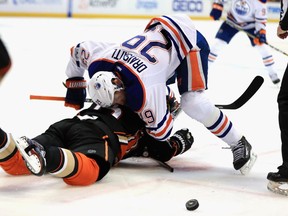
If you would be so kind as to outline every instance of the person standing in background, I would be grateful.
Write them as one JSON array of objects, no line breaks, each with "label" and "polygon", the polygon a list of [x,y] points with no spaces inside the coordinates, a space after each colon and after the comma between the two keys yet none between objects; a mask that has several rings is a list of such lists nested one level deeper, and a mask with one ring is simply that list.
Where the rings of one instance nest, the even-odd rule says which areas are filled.
[{"label": "person standing in background", "polygon": [[[215,41],[211,48],[210,53],[208,58],[210,67],[216,60],[222,50],[229,44],[231,40],[239,31],[235,26],[239,26],[243,31],[247,32],[247,34],[255,36],[253,38],[248,36],[251,44],[257,51],[260,55],[262,57],[263,63],[268,72],[270,78],[273,83],[276,84],[280,82],[280,80],[274,67],[274,61],[273,56],[265,43],[266,43],[266,31],[267,13],[267,9],[266,0],[232,0],[230,8],[228,9],[227,16],[226,20],[222,23],[215,37]],[[214,0],[214,2],[209,16],[215,20],[219,20],[221,18],[224,5],[224,0]],[[237,55],[238,54],[242,57],[240,53],[235,53],[235,58],[238,58]]]},{"label": "person standing in background", "polygon": [[[267,178],[269,181],[267,188],[271,191],[277,193],[288,196],[288,191],[287,187],[286,188],[280,187],[284,184],[288,184],[288,63],[286,69],[284,73],[277,100],[278,104],[279,116],[279,124],[281,135],[282,148],[281,148],[283,164],[278,167],[278,172],[268,172]],[[286,39],[288,35],[288,0],[281,0],[281,4],[280,21],[277,30],[277,36],[282,39]]]}]

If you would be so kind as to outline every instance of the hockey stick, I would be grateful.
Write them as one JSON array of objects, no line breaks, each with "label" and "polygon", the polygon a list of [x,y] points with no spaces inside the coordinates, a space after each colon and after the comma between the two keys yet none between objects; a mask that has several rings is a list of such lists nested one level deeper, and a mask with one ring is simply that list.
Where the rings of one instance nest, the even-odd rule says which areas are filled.
[{"label": "hockey stick", "polygon": [[171,172],[174,172],[174,168],[169,165],[165,162],[164,162],[158,160],[154,160],[157,162],[164,168]]},{"label": "hockey stick", "polygon": [[214,105],[217,107],[221,109],[237,109],[241,107],[256,93],[263,83],[264,81],[263,77],[259,76],[256,76],[252,81],[246,90],[244,91],[240,97],[233,102],[229,104],[223,105]]},{"label": "hockey stick", "polygon": [[[229,20],[226,20],[225,22],[232,27],[238,30],[239,31],[241,31],[245,33],[250,37],[254,39],[255,37],[256,39],[256,36],[248,32],[241,28],[242,27],[238,25]],[[264,43],[273,49],[287,56],[288,56],[288,54],[285,52],[281,50],[276,47],[275,47],[267,42]]]},{"label": "hockey stick", "polygon": [[[30,95],[30,100],[45,100],[60,101],[65,101],[65,97],[55,96],[48,96],[34,95]],[[93,102],[92,99],[88,98],[84,100],[86,101],[84,102],[91,102],[91,103]]]},{"label": "hockey stick", "polygon": [[[238,99],[236,99],[233,103],[224,105],[214,105],[217,107],[221,109],[237,109],[244,105],[258,90],[260,88],[264,81],[263,77],[260,76],[256,76],[245,91]],[[30,95],[30,100],[48,100],[61,101],[65,101],[65,97],[53,96],[48,96],[34,95]],[[84,102],[93,102],[92,99],[88,98],[84,100],[86,101]],[[179,109],[177,114],[176,115],[180,113],[181,109]]]}]

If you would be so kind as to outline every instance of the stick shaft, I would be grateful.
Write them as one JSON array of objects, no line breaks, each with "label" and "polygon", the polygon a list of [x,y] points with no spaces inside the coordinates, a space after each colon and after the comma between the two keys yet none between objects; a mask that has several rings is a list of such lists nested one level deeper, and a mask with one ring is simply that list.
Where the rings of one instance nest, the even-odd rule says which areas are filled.
[{"label": "stick shaft", "polygon": [[52,96],[48,96],[34,95],[30,95],[30,100],[48,100],[61,101],[65,101],[65,97]]},{"label": "stick shaft", "polygon": [[[256,36],[242,29],[241,26],[238,25],[229,20],[226,20],[226,23],[232,27],[238,30],[239,31],[241,31],[245,33],[250,37],[254,39],[255,37],[256,39]],[[285,52],[276,47],[275,47],[267,42],[264,43],[273,49],[287,56],[288,56],[288,54]]]},{"label": "stick shaft", "polygon": [[[35,95],[30,95],[30,100],[43,100],[58,101],[65,101],[65,97],[55,96],[51,96]],[[92,99],[88,98],[84,100],[86,101],[84,102],[91,102],[89,103],[93,102]]]},{"label": "stick shaft", "polygon": [[[244,105],[258,90],[260,88],[264,81],[263,77],[259,76],[256,76],[252,81],[246,90],[233,102],[229,104],[218,105],[214,105],[217,107],[221,109],[237,109]],[[65,101],[65,97],[53,96],[32,95],[30,95],[30,96],[30,100],[48,100],[61,101]],[[86,101],[84,102],[93,102],[92,99],[88,98],[84,100]],[[174,118],[176,118],[181,111],[181,108],[179,108],[178,112],[175,116]]]}]

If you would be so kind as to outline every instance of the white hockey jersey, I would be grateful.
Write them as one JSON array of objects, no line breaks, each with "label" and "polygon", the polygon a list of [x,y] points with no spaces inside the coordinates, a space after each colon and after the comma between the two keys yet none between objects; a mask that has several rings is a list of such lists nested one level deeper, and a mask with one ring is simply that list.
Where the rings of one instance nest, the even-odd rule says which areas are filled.
[{"label": "white hockey jersey", "polygon": [[[266,0],[228,0],[229,2],[229,7],[227,11],[227,19],[237,24],[243,28],[244,29],[248,29],[256,27],[255,28],[257,32],[261,29],[265,29],[266,28],[267,16],[267,9]],[[214,2],[221,3],[225,6],[224,2],[227,2],[227,0],[214,0]]]},{"label": "white hockey jersey", "polygon": [[[147,132],[152,136],[159,140],[166,140],[169,136],[172,130],[173,122],[172,114],[167,110],[166,99],[167,89],[166,82],[174,73],[180,63],[191,50],[199,50],[196,44],[196,30],[191,20],[188,16],[179,15],[177,16],[165,16],[152,19],[146,27],[144,32],[129,39],[120,44],[116,44],[100,42],[84,41],[71,49],[71,58],[66,70],[68,78],[79,76],[83,76],[87,69],[90,77],[99,71],[112,71],[119,75],[125,86],[127,105],[141,117],[146,123]],[[204,84],[197,87],[206,89]]]}]

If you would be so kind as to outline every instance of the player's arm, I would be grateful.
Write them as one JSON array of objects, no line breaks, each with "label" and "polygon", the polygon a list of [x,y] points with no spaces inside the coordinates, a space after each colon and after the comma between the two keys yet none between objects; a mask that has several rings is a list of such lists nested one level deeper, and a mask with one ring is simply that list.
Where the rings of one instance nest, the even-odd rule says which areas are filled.
[{"label": "player's arm", "polygon": [[86,81],[84,77],[85,70],[87,70],[89,57],[91,56],[89,49],[90,48],[86,43],[88,42],[82,42],[84,43],[79,43],[75,46],[73,46],[70,50],[70,59],[66,68],[66,74],[68,78],[64,84],[67,89],[64,105],[68,107],[74,108],[77,110],[83,108],[86,97],[86,85],[87,87]]},{"label": "player's arm", "polygon": [[288,0],[282,0],[281,2],[281,6],[280,21],[277,30],[277,36],[282,39],[285,39],[288,35],[288,11]]},{"label": "player's arm", "polygon": [[170,135],[173,128],[174,118],[171,112],[170,107],[167,102],[167,98],[169,93],[167,90],[167,86],[163,85],[156,85],[150,88],[146,93],[146,97],[147,99],[145,107],[142,110],[140,114],[142,118],[146,124],[146,130],[148,134],[157,140],[163,141],[167,140]]},{"label": "player's arm", "polygon": [[67,88],[67,92],[65,102],[65,106],[72,107],[76,109],[76,110],[80,109],[84,106],[84,102],[86,98],[86,80],[84,80],[84,74],[88,69],[92,61],[97,61],[105,56],[105,52],[107,48],[112,49],[111,47],[116,45],[115,44],[90,41],[84,41],[71,48],[71,53],[69,62],[66,69],[66,74],[68,78],[65,85]]},{"label": "player's arm", "polygon": [[124,159],[131,157],[147,157],[152,158],[156,160],[164,162],[168,161],[172,158],[185,152],[190,149],[194,141],[194,139],[190,131],[186,128],[179,130],[173,134],[170,138],[165,141],[160,141],[155,139],[146,133],[144,132],[141,137],[137,141],[126,153],[123,158]]}]

